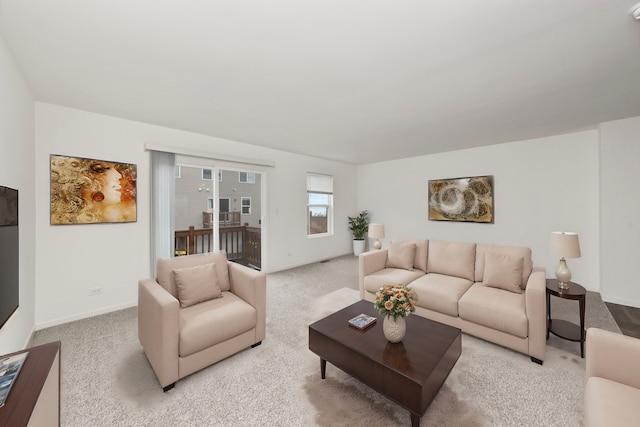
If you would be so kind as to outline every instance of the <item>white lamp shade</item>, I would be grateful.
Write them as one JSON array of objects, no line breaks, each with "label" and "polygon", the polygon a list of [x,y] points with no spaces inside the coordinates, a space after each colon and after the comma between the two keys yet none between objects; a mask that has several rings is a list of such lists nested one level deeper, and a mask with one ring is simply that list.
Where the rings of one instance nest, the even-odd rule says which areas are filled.
[{"label": "white lamp shade", "polygon": [[562,258],[579,258],[581,255],[578,234],[574,232],[555,231],[551,233],[551,249],[553,253]]},{"label": "white lamp shade", "polygon": [[368,234],[370,238],[375,238],[377,239],[385,237],[384,226],[383,224],[375,223],[370,223],[369,226],[368,230]]}]

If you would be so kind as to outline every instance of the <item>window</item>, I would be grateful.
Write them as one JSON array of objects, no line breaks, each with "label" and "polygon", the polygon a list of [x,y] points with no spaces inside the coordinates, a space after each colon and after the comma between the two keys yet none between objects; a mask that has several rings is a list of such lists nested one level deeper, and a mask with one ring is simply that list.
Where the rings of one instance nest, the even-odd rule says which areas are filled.
[{"label": "window", "polygon": [[175,177],[176,179],[181,178],[181,167],[177,165],[175,167]]},{"label": "window", "polygon": [[212,210],[214,207],[214,203],[213,205],[214,199],[211,197],[210,196],[207,200],[207,209]]},{"label": "window", "polygon": [[202,179],[205,180],[213,180],[213,170],[208,168],[203,168],[202,171]]},{"label": "window", "polygon": [[245,172],[239,172],[239,182],[242,183],[246,183],[255,184],[255,173]]},{"label": "window", "polygon": [[218,181],[222,181],[222,170],[220,169],[218,169]]},{"label": "window", "polygon": [[241,200],[241,211],[242,215],[250,215],[251,213],[251,197],[242,197]]},{"label": "window", "polygon": [[307,208],[308,236],[332,234],[332,213],[333,191],[333,176],[307,173],[307,189],[308,195]]}]

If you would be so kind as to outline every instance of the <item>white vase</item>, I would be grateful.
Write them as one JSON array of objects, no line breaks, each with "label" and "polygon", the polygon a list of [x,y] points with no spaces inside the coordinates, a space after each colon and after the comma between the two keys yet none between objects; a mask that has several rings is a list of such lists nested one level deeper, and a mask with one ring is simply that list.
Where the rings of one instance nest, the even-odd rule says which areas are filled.
[{"label": "white vase", "polygon": [[401,341],[405,335],[406,331],[406,322],[405,318],[399,316],[395,318],[391,315],[387,315],[383,321],[383,331],[385,338],[389,341],[393,343],[397,343]]},{"label": "white vase", "polygon": [[353,240],[353,251],[355,256],[357,256],[362,253],[365,249],[365,245],[366,241],[364,240]]}]

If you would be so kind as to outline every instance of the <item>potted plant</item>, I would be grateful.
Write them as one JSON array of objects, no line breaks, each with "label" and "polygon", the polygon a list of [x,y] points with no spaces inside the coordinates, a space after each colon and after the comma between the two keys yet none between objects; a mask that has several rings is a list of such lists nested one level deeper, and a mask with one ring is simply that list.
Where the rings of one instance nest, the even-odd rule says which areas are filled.
[{"label": "potted plant", "polygon": [[354,255],[358,256],[358,255],[364,251],[365,247],[365,234],[368,230],[368,213],[366,210],[362,210],[357,217],[348,217],[349,223],[349,228],[353,235],[353,245]]}]

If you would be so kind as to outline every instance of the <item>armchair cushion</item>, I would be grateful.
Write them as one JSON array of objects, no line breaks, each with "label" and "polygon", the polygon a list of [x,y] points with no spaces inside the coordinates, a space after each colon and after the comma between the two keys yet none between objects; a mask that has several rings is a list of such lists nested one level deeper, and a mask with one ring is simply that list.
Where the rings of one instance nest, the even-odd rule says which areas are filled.
[{"label": "armchair cushion", "polygon": [[221,297],[222,295],[217,279],[215,263],[210,263],[197,266],[175,269],[173,271],[177,288],[178,297],[181,307],[188,307],[195,304],[215,298]]},{"label": "armchair cushion", "polygon": [[223,292],[222,298],[212,299],[180,310],[179,314],[180,324],[179,351],[181,358],[201,350],[223,342],[255,327],[257,322],[257,314],[256,309],[237,296],[230,292]]},{"label": "armchair cushion", "polygon": [[216,264],[216,274],[219,287],[223,291],[230,291],[226,252],[222,251],[217,251],[210,253],[176,257],[172,258],[159,259],[157,262],[156,274],[158,283],[177,299],[178,297],[177,288],[173,271],[175,269],[190,267],[210,263]]},{"label": "armchair cushion", "polygon": [[640,408],[637,406],[640,401],[640,389],[603,378],[597,377],[588,378],[585,390],[585,403],[584,407],[585,415],[585,425],[588,427],[598,427],[602,426],[613,427],[636,426],[640,416]]}]

